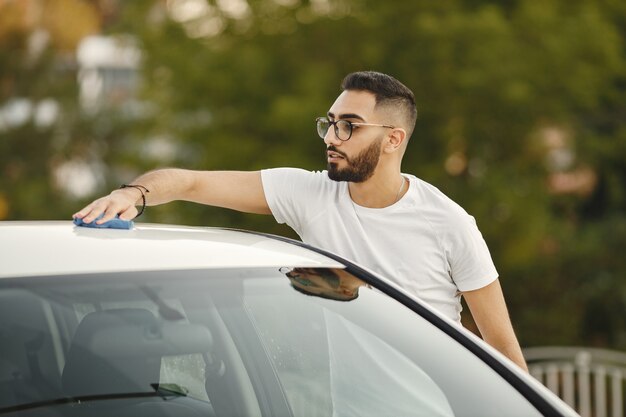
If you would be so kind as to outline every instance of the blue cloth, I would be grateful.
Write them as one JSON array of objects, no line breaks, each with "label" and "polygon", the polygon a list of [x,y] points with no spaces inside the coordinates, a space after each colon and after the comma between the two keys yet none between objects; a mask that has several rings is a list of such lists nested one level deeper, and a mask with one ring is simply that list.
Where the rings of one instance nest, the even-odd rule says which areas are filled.
[{"label": "blue cloth", "polygon": [[85,223],[82,219],[74,218],[73,223],[78,226],[84,227],[95,228],[101,228],[124,229],[132,229],[134,226],[134,222],[129,220],[122,220],[117,216],[113,219],[101,224],[98,224],[95,222],[103,216],[101,214],[98,218],[90,223]]}]

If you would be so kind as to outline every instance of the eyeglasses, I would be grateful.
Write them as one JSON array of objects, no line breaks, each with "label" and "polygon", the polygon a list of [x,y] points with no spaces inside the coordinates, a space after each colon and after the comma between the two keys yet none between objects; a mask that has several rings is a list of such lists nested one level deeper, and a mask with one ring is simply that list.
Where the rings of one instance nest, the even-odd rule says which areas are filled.
[{"label": "eyeglasses", "polygon": [[382,127],[394,129],[394,126],[380,124],[364,123],[355,123],[345,120],[330,121],[327,117],[317,117],[316,122],[317,132],[320,138],[324,139],[331,125],[334,127],[334,132],[337,138],[342,141],[346,141],[350,139],[353,132],[353,127],[368,126]]}]

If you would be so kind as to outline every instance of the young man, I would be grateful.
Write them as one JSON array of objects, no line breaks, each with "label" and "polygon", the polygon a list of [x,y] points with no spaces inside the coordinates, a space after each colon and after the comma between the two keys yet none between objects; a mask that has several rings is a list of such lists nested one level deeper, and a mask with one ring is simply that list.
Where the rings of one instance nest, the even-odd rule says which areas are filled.
[{"label": "young man", "polygon": [[485,243],[472,217],[437,189],[412,175],[401,173],[401,162],[416,121],[416,108],[413,92],[393,77],[375,72],[350,73],[343,81],[341,93],[325,116],[317,119],[317,130],[327,146],[327,171],[311,172],[294,168],[281,168],[252,172],[230,171],[193,171],[177,169],[162,169],[144,174],[129,185],[93,202],[74,215],[89,223],[104,213],[99,224],[119,215],[123,219],[131,219],[137,215],[136,205],[156,205],[175,200],[185,200],[252,213],[272,214],[278,222],[290,225],[306,243],[328,250],[364,265],[393,280],[460,324],[460,296],[464,296],[483,338],[525,370],[526,365],[510,321],[496,271]]}]

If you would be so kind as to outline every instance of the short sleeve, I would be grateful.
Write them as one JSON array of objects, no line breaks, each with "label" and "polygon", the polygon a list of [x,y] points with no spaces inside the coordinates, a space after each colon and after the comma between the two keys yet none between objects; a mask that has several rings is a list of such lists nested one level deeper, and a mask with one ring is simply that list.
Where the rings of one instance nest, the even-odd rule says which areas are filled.
[{"label": "short sleeve", "polygon": [[450,268],[451,277],[460,291],[472,291],[486,286],[498,278],[498,273],[492,259],[486,243],[476,224],[475,219],[469,215],[464,213],[450,222],[444,245]]},{"label": "short sleeve", "polygon": [[271,211],[275,219],[278,223],[285,223],[295,230],[300,235],[307,215],[308,208],[307,201],[311,202],[311,196],[315,194],[314,173],[302,169],[294,168],[274,168],[274,169],[261,170],[262,182],[266,200]]}]

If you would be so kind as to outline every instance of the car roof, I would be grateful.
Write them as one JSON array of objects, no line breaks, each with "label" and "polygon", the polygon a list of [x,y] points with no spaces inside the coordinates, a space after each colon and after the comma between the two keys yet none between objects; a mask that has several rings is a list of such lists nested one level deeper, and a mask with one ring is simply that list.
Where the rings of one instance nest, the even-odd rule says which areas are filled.
[{"label": "car roof", "polygon": [[135,227],[130,230],[88,228],[75,226],[71,221],[2,221],[0,225],[0,278],[30,276],[154,270],[201,269],[273,267],[321,267],[344,268],[343,264],[313,250],[266,235],[241,231],[217,228],[135,223]]}]

